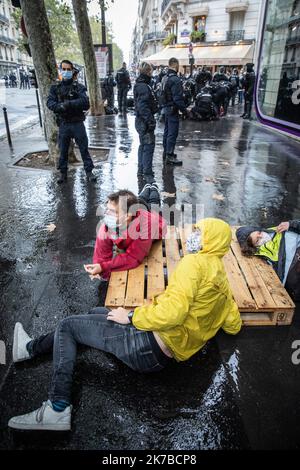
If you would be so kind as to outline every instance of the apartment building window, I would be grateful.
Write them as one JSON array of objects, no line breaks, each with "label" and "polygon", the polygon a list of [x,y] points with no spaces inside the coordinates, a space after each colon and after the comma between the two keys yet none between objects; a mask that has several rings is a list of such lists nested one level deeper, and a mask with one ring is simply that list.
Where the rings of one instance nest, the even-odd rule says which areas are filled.
[{"label": "apartment building window", "polygon": [[291,62],[294,62],[295,61],[296,51],[296,47],[293,47],[291,57]]},{"label": "apartment building window", "polygon": [[236,12],[231,12],[230,15],[230,30],[233,31],[243,30],[244,26],[245,11],[238,11]]},{"label": "apartment building window", "polygon": [[193,30],[196,31],[205,31],[206,23],[206,16],[198,16],[193,18]]}]

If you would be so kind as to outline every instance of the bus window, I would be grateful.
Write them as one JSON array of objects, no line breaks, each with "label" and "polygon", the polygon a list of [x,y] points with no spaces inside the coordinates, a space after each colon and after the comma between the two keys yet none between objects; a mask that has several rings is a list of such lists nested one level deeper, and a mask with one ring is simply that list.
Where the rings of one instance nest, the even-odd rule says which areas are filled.
[{"label": "bus window", "polygon": [[284,125],[300,130],[300,0],[268,0],[266,4],[265,21],[261,41],[261,47],[259,67],[259,77],[257,85],[256,94],[257,110],[260,117],[269,121]]}]

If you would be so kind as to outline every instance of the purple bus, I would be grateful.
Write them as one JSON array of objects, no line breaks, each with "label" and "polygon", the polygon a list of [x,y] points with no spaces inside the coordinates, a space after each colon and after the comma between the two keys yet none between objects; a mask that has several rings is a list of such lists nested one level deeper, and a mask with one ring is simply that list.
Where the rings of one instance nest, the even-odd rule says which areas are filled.
[{"label": "purple bus", "polygon": [[256,87],[255,102],[258,119],[264,124],[296,136],[300,137],[300,0],[264,0],[264,13],[261,28]]}]

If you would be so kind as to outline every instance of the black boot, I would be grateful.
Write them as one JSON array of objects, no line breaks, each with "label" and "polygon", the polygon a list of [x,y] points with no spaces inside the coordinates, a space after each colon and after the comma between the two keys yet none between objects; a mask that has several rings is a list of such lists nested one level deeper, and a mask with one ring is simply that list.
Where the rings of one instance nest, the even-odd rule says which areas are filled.
[{"label": "black boot", "polygon": [[165,163],[168,164],[174,165],[178,165],[179,166],[183,164],[181,160],[179,160],[176,158],[176,154],[167,154],[166,157]]},{"label": "black boot", "polygon": [[61,172],[60,176],[58,177],[57,182],[58,184],[62,184],[66,182],[67,182],[67,173],[63,172],[65,173]]}]

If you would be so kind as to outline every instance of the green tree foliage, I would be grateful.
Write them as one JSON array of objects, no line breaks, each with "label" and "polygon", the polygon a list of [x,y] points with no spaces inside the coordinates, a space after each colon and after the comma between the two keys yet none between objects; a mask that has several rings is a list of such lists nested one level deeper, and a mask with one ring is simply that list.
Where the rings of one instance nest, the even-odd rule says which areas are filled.
[{"label": "green tree foliage", "polygon": [[[77,64],[83,64],[83,58],[78,36],[75,25],[72,10],[68,4],[63,0],[45,0],[45,4],[57,62],[67,58]],[[123,60],[123,53],[117,44],[113,42],[112,24],[106,23],[107,35],[107,43],[113,43],[113,61],[115,70],[121,67]],[[102,42],[100,13],[98,17],[94,16],[90,17],[93,40],[95,44]],[[13,13],[16,27],[20,29],[21,9],[15,9]],[[28,43],[26,39],[21,35],[18,46],[21,51],[25,52],[24,44]],[[114,0],[106,0],[104,5],[106,10]]]}]

